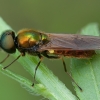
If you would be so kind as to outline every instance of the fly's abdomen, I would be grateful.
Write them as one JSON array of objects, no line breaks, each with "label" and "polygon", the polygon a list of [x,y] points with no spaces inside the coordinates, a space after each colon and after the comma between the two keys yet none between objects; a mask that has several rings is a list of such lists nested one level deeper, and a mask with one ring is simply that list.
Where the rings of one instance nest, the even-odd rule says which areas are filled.
[{"label": "fly's abdomen", "polygon": [[58,55],[62,55],[70,57],[84,58],[88,58],[92,57],[95,53],[95,51],[93,50],[83,50],[85,51],[77,50],[54,50],[54,54]]}]

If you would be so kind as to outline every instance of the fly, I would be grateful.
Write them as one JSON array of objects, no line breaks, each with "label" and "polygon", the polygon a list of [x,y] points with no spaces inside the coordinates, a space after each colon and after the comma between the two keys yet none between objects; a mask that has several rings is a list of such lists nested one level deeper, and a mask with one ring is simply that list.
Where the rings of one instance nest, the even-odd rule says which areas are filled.
[{"label": "fly", "polygon": [[[16,52],[16,48],[20,53],[20,55],[8,65],[2,69],[6,69],[8,67],[18,59],[22,56],[25,56],[25,53],[27,53],[34,56],[38,56],[40,60],[39,61],[35,69],[34,79],[35,81],[36,72],[44,56],[50,59],[57,59],[61,58],[62,60],[65,72],[67,73],[78,87],[81,91],[83,89],[75,82],[71,76],[67,71],[65,61],[64,63],[63,57],[74,57],[82,59],[86,58],[90,58],[95,54],[95,50],[96,50],[100,49],[100,38],[96,36],[81,35],[75,34],[64,34],[46,33],[42,32],[33,30],[31,29],[22,29],[24,30],[20,30],[17,34],[17,36],[15,36],[15,32],[11,31],[13,30],[8,30],[2,33],[0,40],[0,47],[7,53],[8,53],[7,57],[2,61],[0,62],[2,63],[8,58],[10,54],[12,54]],[[33,82],[32,87],[34,84]]]}]

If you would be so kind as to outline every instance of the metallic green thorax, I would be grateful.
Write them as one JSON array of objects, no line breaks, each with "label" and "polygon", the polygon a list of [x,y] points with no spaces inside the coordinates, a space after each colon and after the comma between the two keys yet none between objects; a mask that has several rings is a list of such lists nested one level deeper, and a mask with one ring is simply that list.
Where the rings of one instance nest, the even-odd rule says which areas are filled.
[{"label": "metallic green thorax", "polygon": [[29,48],[34,46],[40,42],[41,42],[42,40],[43,44],[47,43],[48,39],[48,36],[46,34],[39,32],[31,30],[25,30],[18,32],[18,34],[17,38],[18,44],[20,47]]}]

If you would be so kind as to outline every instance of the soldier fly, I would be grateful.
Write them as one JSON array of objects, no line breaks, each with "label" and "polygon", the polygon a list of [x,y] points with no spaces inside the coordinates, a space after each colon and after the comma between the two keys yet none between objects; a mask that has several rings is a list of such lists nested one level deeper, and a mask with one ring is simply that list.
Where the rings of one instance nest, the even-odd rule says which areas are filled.
[{"label": "soldier fly", "polygon": [[[100,49],[100,38],[96,36],[81,35],[75,34],[58,34],[48,33],[37,31],[30,29],[23,29],[18,32],[17,36],[15,36],[15,32],[11,31],[13,30],[8,30],[2,33],[0,40],[0,46],[4,51],[8,53],[7,57],[0,63],[3,63],[9,56],[9,55],[16,52],[16,48],[20,53],[20,55],[13,61],[10,64],[3,68],[4,69],[6,69],[8,67],[18,59],[22,56],[25,56],[25,53],[27,53],[34,56],[38,56],[40,59],[35,69],[34,79],[35,81],[36,72],[41,62],[43,57],[46,57],[52,59],[57,59],[62,58],[62,60],[64,67],[65,72],[71,77],[74,82],[79,88],[81,91],[82,89],[78,85],[73,79],[69,73],[67,72],[66,65],[63,59],[63,57],[69,57],[84,58],[88,58],[92,57],[95,53],[95,50]],[[34,84],[33,82],[32,87]]]}]

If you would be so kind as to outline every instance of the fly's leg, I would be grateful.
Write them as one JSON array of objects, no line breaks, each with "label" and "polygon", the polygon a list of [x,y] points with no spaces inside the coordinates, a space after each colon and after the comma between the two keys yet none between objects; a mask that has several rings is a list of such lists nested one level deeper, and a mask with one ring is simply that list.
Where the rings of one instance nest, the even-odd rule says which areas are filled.
[{"label": "fly's leg", "polygon": [[[36,74],[36,72],[39,66],[43,59],[43,58],[39,53],[38,58],[39,56],[40,60],[37,65],[35,69],[34,78],[33,79],[34,81],[32,85],[33,87],[34,85]],[[58,56],[50,56],[45,53],[43,53],[44,56],[51,59],[56,59],[61,57]]]},{"label": "fly's leg", "polygon": [[35,69],[34,78],[33,77],[33,82],[32,86],[34,86],[35,79],[36,75],[36,72],[41,62],[42,62],[43,58],[41,55],[38,55],[40,59],[40,60],[37,65]]},{"label": "fly's leg", "polygon": [[21,54],[9,64],[2,69],[4,69],[8,68],[8,67],[21,57],[23,54]]},{"label": "fly's leg", "polygon": [[9,53],[0,63],[0,64],[4,62],[9,56]]},{"label": "fly's leg", "polygon": [[[52,59],[57,59],[62,58],[62,60],[64,68],[65,71],[72,80],[78,87],[82,92],[82,89],[75,81],[72,77],[67,71],[66,65],[64,59],[60,56],[50,56],[45,52],[43,53],[42,54],[46,57]],[[40,64],[41,60],[40,60],[36,68],[37,69]],[[34,85],[34,84],[33,83],[33,85]]]},{"label": "fly's leg", "polygon": [[64,59],[62,57],[62,60],[64,68],[65,71],[75,84],[76,84],[78,88],[82,91],[82,89],[75,81],[72,77],[68,72],[66,66]]},{"label": "fly's leg", "polygon": [[62,57],[58,56],[50,56],[45,52],[44,51],[43,56],[44,56],[50,59],[58,59]]},{"label": "fly's leg", "polygon": [[46,54],[42,54],[48,58],[55,59],[57,59],[62,58],[62,60],[64,68],[65,71],[72,80],[78,87],[82,92],[82,89],[75,81],[72,77],[67,71],[66,65],[64,60],[62,57],[58,56],[50,56],[45,53]]}]

